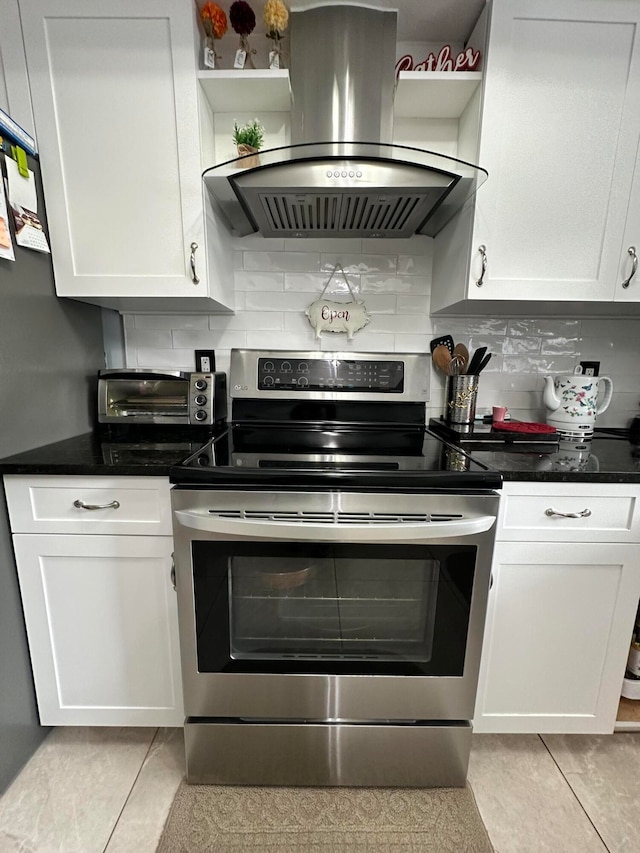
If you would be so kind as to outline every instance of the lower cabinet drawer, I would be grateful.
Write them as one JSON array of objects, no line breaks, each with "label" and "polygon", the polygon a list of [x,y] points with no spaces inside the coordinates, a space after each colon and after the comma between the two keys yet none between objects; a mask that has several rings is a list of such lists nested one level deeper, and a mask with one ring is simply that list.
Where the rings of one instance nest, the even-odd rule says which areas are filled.
[{"label": "lower cabinet drawer", "polygon": [[640,542],[640,520],[638,510],[640,487],[603,484],[549,483],[534,484],[520,483],[504,484],[497,535],[499,541],[592,542]]},{"label": "lower cabinet drawer", "polygon": [[13,533],[54,533],[172,535],[169,480],[163,477],[119,477],[63,476],[53,475],[41,477],[10,475],[4,477],[8,508]]}]

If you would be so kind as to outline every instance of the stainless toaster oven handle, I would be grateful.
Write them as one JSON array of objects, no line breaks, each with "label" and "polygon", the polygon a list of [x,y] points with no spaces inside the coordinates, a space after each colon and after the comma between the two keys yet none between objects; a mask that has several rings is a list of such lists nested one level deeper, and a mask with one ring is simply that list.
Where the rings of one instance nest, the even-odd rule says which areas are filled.
[{"label": "stainless toaster oven handle", "polygon": [[452,521],[363,524],[289,522],[230,518],[209,515],[206,511],[176,510],[173,515],[182,526],[209,533],[222,534],[237,537],[268,538],[323,541],[364,541],[368,542],[396,540],[405,541],[462,537],[482,533],[490,529],[495,522],[495,516],[482,516]]},{"label": "stainless toaster oven handle", "polygon": [[79,499],[74,501],[74,507],[81,509],[90,510],[111,509],[109,508],[118,509],[120,506],[119,501],[115,500],[105,504],[88,504]]}]

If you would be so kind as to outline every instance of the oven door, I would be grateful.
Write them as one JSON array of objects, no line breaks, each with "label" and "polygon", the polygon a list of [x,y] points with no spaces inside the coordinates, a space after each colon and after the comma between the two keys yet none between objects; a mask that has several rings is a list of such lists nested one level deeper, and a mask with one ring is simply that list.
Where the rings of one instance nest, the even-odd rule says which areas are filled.
[{"label": "oven door", "polygon": [[466,496],[333,493],[258,493],[173,490],[176,573],[186,714],[190,717],[260,719],[373,721],[469,720],[473,712],[489,578],[497,504],[496,494]]}]

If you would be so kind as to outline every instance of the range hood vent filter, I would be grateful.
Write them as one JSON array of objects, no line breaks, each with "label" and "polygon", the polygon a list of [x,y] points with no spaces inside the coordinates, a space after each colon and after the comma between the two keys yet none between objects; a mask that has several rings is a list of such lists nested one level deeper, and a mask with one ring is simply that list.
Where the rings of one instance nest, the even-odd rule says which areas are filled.
[{"label": "range hood vent filter", "polygon": [[368,195],[342,194],[303,196],[299,194],[274,194],[260,194],[261,206],[268,224],[268,231],[275,236],[335,236],[339,233],[349,237],[410,236],[416,232],[416,221],[420,216],[422,197],[418,195],[382,196],[378,193]]}]

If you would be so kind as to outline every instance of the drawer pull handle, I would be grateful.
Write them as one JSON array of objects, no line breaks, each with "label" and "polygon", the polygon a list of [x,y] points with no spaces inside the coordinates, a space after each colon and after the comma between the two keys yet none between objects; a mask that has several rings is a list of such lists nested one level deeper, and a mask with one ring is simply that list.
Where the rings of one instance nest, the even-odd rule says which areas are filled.
[{"label": "drawer pull handle", "polygon": [[591,510],[587,508],[581,511],[577,512],[561,512],[556,510],[552,508],[545,509],[545,515],[549,517],[557,516],[567,518],[585,518],[591,516]]},{"label": "drawer pull handle", "polygon": [[95,510],[106,509],[110,508],[117,509],[120,507],[120,503],[116,499],[108,503],[99,505],[95,504],[88,504],[79,499],[74,501],[74,507],[83,509],[88,510]]}]

